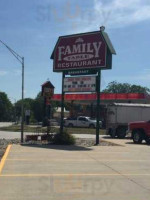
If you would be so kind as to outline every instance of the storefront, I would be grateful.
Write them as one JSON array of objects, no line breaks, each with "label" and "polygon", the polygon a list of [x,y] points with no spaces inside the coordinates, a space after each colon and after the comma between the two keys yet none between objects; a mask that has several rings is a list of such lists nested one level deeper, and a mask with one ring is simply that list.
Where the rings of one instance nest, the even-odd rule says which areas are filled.
[{"label": "storefront", "polygon": [[[97,97],[96,94],[83,94],[79,93],[81,94],[66,94],[65,97],[65,102],[66,102],[70,104],[69,108],[70,114],[70,116],[79,116],[81,115],[93,117],[95,118],[96,116],[97,111],[96,106]],[[150,104],[150,96],[146,94],[142,93],[131,93],[121,94],[105,93],[101,93],[100,98],[100,118],[104,123],[105,124],[106,115],[107,111],[107,106],[108,104],[117,103],[133,103]],[[55,94],[52,99],[54,101],[61,101],[61,94]]]}]

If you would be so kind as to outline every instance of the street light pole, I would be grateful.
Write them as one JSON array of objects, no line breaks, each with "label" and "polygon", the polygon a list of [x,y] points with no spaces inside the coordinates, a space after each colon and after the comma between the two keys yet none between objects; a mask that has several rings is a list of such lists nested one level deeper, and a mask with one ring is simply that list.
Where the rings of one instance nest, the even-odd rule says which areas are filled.
[{"label": "street light pole", "polygon": [[24,101],[23,103],[24,99],[24,56],[22,59],[22,101],[21,112],[22,116],[21,127],[21,141],[23,144],[24,139],[23,141],[24,129]]},{"label": "street light pole", "polygon": [[21,124],[21,143],[23,143],[24,139],[24,57],[22,57],[13,50],[7,45],[3,42],[0,40],[0,41],[11,53],[22,65],[22,100],[21,113],[22,117]]}]

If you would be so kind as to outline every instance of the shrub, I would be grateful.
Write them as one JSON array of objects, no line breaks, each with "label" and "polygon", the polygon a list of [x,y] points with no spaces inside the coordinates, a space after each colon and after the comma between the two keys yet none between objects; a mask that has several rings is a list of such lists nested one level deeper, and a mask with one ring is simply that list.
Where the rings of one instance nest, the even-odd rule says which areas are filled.
[{"label": "shrub", "polygon": [[65,145],[71,145],[75,144],[75,139],[73,135],[72,137],[71,133],[70,135],[66,130],[62,133],[59,132],[54,136],[53,141],[54,144]]}]

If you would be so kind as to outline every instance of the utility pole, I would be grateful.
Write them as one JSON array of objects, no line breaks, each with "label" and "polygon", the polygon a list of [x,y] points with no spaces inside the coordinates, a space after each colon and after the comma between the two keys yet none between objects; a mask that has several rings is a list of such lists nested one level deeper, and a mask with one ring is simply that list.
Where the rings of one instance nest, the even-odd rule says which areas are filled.
[{"label": "utility pole", "polygon": [[22,100],[21,113],[22,117],[21,124],[21,143],[25,142],[24,141],[24,57],[22,57],[13,50],[7,45],[2,41],[0,39],[0,41],[11,53],[22,65]]}]

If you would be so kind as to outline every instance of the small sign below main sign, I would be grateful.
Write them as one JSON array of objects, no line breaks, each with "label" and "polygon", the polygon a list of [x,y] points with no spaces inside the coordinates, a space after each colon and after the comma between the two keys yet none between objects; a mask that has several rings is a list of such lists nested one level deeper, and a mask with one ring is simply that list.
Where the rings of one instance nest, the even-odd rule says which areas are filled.
[{"label": "small sign below main sign", "polygon": [[65,75],[69,75],[73,76],[78,75],[88,75],[97,74],[97,70],[93,70],[87,69],[84,70],[80,69],[82,70],[77,70],[65,71]]},{"label": "small sign below main sign", "polygon": [[96,90],[96,76],[81,76],[79,77],[70,77],[64,78],[64,92],[95,92]]}]

